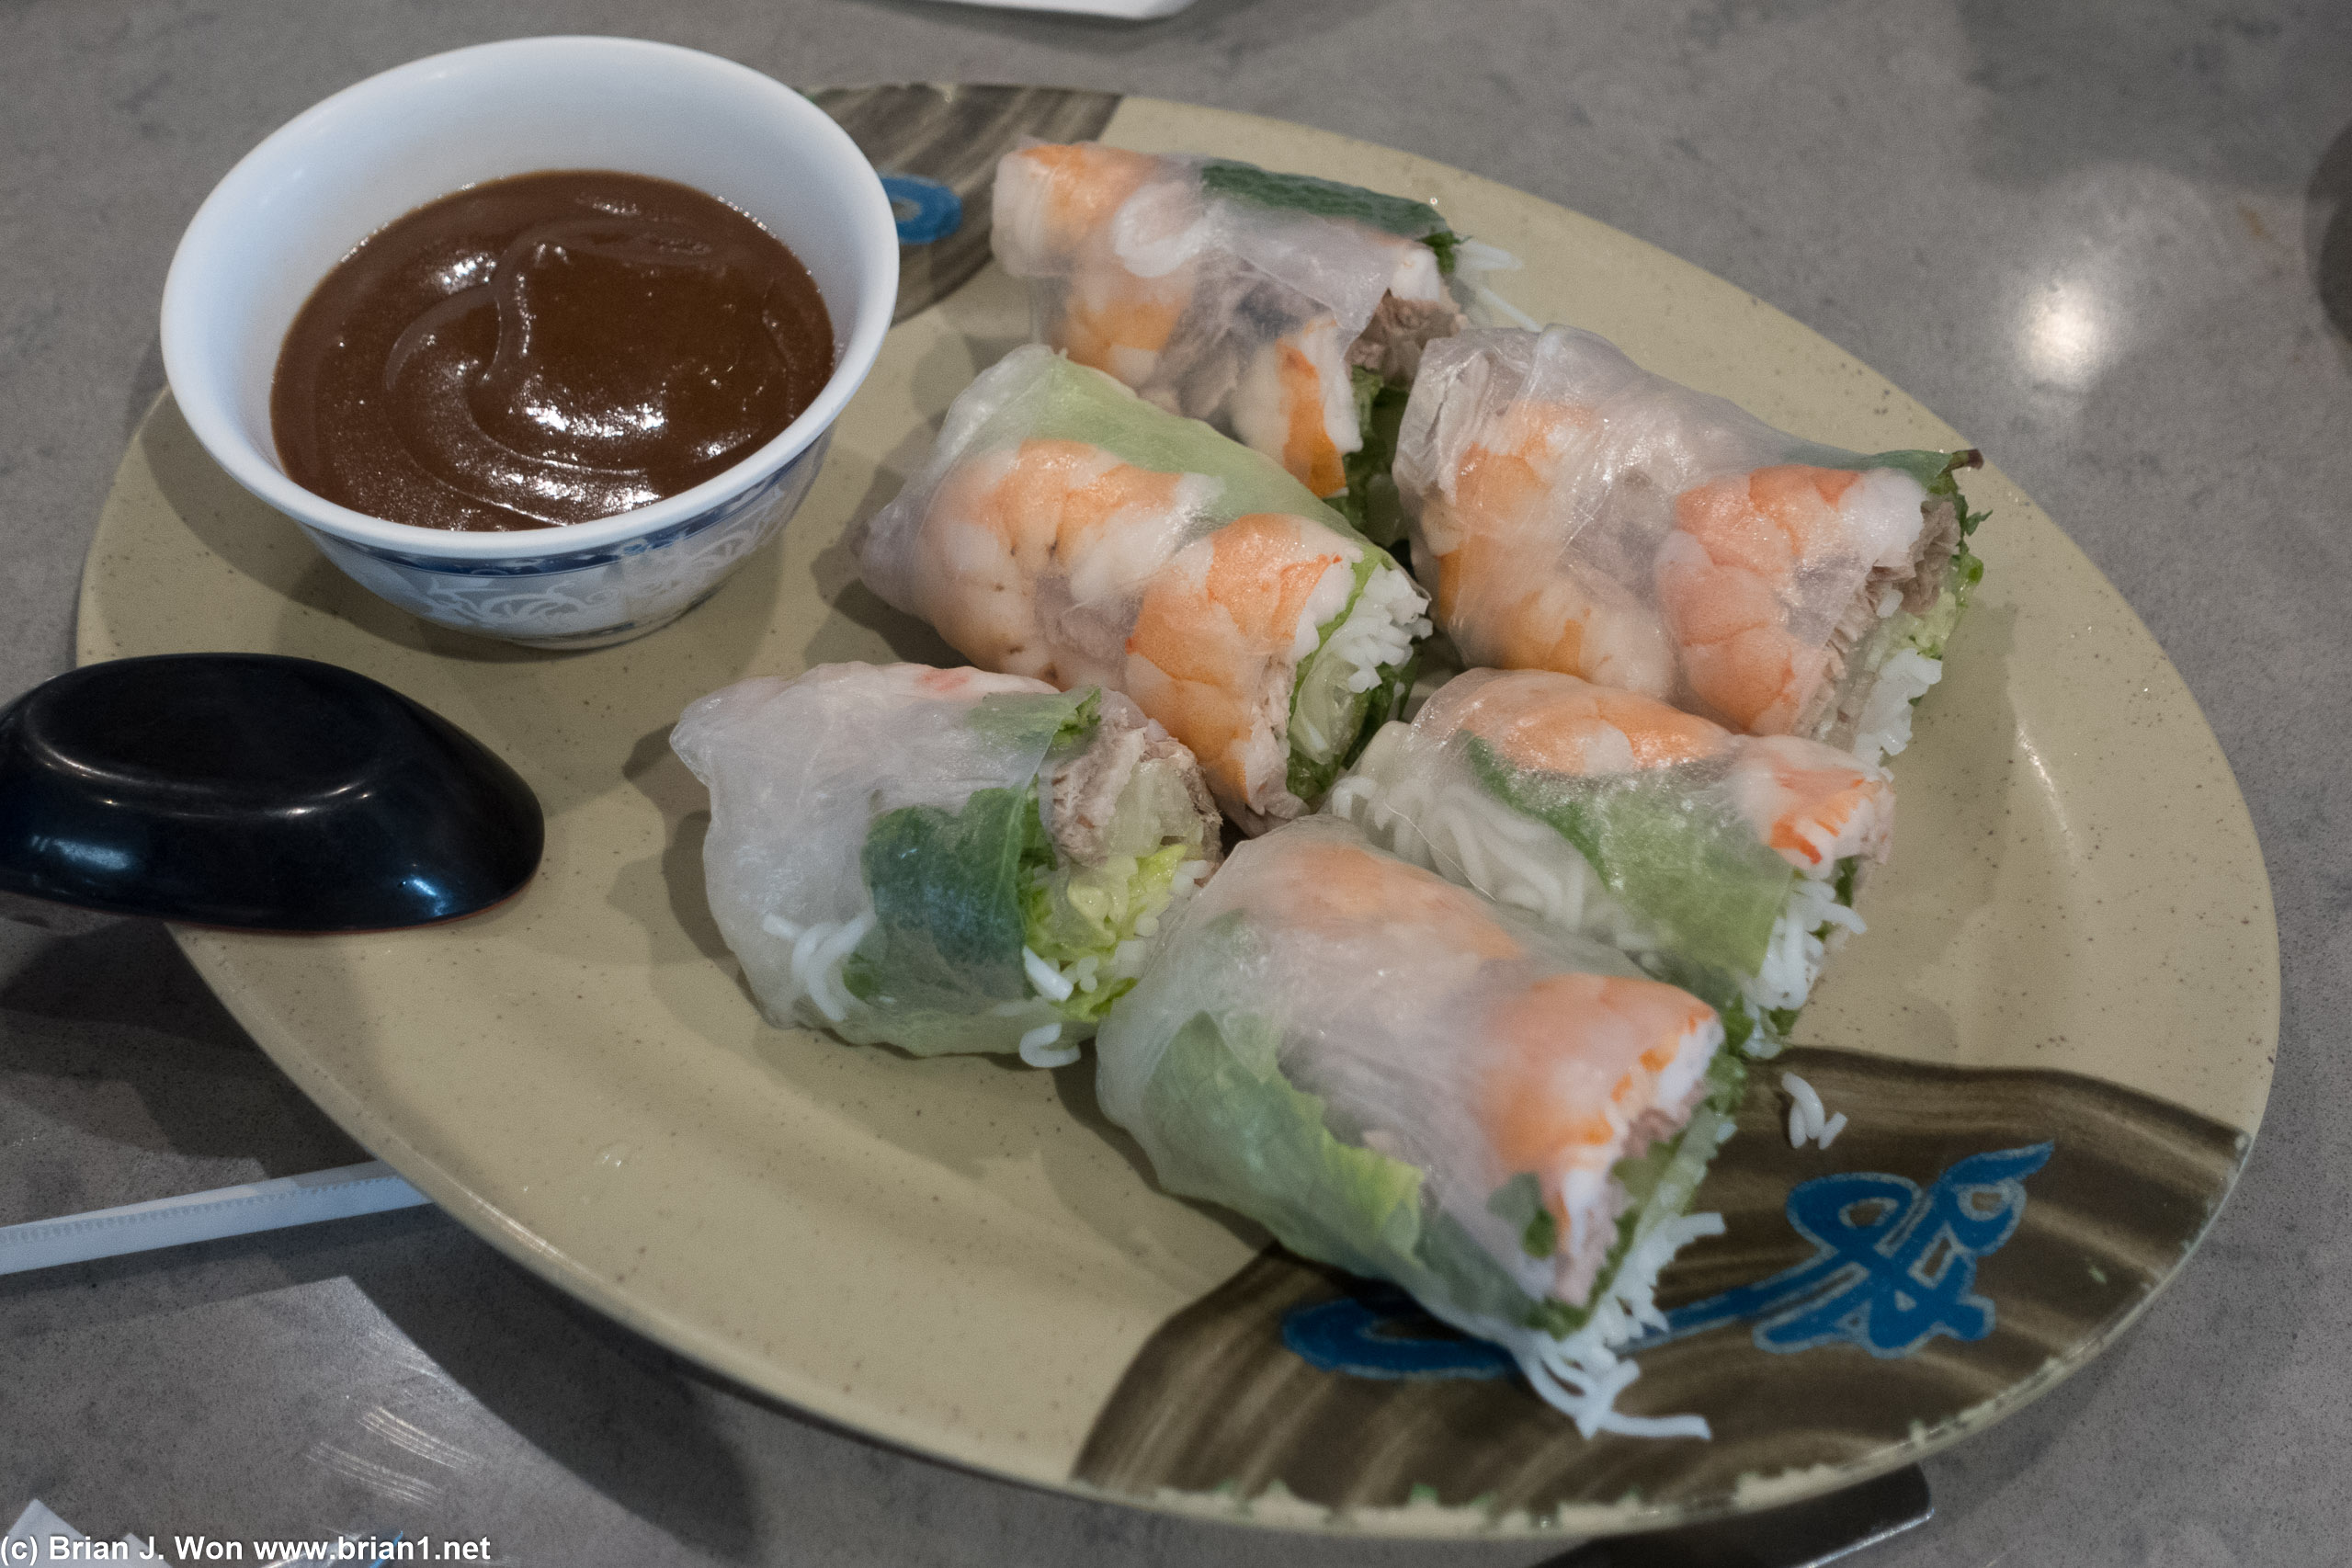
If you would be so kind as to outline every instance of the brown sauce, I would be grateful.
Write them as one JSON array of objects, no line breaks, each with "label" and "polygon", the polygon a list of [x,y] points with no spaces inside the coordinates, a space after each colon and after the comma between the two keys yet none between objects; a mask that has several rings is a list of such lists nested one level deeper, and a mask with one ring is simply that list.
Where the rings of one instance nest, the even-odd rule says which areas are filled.
[{"label": "brown sauce", "polygon": [[612,171],[558,171],[528,175],[471,187],[414,210],[362,242],[319,283],[286,334],[270,399],[274,439],[289,477],[320,496],[381,519],[446,528],[494,532],[583,522],[642,506],[709,480],[773,438],[812,403],[832,374],[836,351],[832,324],[811,276],[789,248],[743,213],[682,184]]}]

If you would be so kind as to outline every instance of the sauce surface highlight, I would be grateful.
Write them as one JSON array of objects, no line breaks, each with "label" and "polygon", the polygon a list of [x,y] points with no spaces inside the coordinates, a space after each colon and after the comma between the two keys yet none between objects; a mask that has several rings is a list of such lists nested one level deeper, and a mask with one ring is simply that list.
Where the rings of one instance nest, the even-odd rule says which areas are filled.
[{"label": "sauce surface highlight", "polygon": [[288,329],[270,396],[274,440],[289,477],[318,495],[381,519],[450,529],[498,531],[580,523],[640,507],[707,481],[770,440],[813,402],[835,367],[835,337],[821,296],[799,258],[751,219],[702,192],[665,180],[608,171],[551,171],[484,183],[417,208],[369,237],[324,278]]}]

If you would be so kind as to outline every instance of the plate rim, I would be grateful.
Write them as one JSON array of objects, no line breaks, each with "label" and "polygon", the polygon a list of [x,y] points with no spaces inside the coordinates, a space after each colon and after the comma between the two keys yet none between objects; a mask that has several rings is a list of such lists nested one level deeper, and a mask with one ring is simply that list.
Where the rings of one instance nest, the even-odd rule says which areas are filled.
[{"label": "plate rim", "polygon": [[[1983,1401],[1862,1458],[1767,1477],[1751,1499],[1745,1487],[1721,1503],[1641,1504],[1630,1513],[1614,1505],[1563,1504],[1549,1516],[1495,1516],[1473,1504],[1381,1509],[1326,1508],[1318,1504],[1163,1489],[1149,1496],[1006,1469],[926,1440],[918,1422],[875,1419],[881,1406],[854,1418],[829,1409],[814,1377],[612,1284],[428,1157],[283,1031],[206,929],[172,925],[166,929],[202,980],[262,1051],[335,1121],[471,1230],[530,1272],[759,1401],[785,1406],[793,1416],[920,1459],[1045,1493],[1293,1533],[1389,1539],[1500,1538],[1570,1540],[1588,1538],[1589,1525],[1570,1517],[1580,1511],[1610,1513],[1606,1534],[1632,1534],[1744,1514],[1825,1494],[1919,1461],[1996,1424],[2054,1389],[2130,1330],[2188,1265],[2233,1196],[2262,1129],[2272,1073],[2266,1067],[2265,1108],[2243,1131],[2236,1160],[2198,1233],[2153,1286],[2095,1334]],[[2132,632],[2160,657],[2199,722],[2193,741],[2209,748],[2231,783],[2232,824],[2255,849],[2247,883],[2255,895],[2263,964],[2259,1028],[2275,1060],[2283,994],[2275,897],[2245,795],[2195,694],[2134,608],[2086,553],[2053,520],[2051,536],[2107,589]],[[1119,104],[1210,115],[1410,159],[1608,231],[1615,237],[1735,293],[1859,364],[1842,346],[1725,279],[1635,235],[1545,199],[1431,158],[1295,121],[1142,95],[1119,95]],[[76,597],[75,666],[112,656],[96,649],[103,528],[94,528]],[[99,510],[103,524],[147,427],[172,396],[166,387],[133,427]],[[1422,1514],[1416,1527],[1397,1516]]]}]

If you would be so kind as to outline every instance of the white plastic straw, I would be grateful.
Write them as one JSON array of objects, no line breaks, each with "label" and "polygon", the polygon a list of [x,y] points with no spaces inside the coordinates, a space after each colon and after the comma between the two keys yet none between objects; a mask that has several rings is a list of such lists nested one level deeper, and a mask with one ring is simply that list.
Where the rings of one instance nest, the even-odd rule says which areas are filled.
[{"label": "white plastic straw", "polygon": [[380,1160],[353,1165],[0,1228],[0,1275],[422,1205],[430,1201]]}]

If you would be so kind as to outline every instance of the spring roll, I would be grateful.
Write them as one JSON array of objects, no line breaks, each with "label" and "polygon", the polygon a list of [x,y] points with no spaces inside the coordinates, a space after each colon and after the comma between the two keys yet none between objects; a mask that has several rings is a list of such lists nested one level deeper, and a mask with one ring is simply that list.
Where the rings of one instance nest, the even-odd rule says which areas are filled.
[{"label": "spring roll", "polygon": [[694,702],[672,733],[672,746],[711,793],[704,860],[710,908],[769,1020],[827,1028],[853,1044],[888,1042],[917,1054],[1014,1051],[1033,1067],[1065,1065],[1137,976],[1160,924],[1205,879],[1219,857],[1220,826],[1192,756],[1117,692],[1059,691],[1040,681],[968,669],[844,664],[819,666],[793,679],[749,678]]},{"label": "spring roll", "polygon": [[1477,670],[1442,686],[1408,724],[1388,723],[1331,794],[1327,809],[1358,824],[1374,843],[1499,901],[1626,952],[1647,972],[1693,991],[1723,1014],[1730,1044],[1758,1057],[1776,1053],[1833,948],[1864,926],[1852,903],[1858,871],[1890,853],[1895,797],[1888,773],[1820,743],[1791,736],[1746,737],[1651,699],[1548,671]]},{"label": "spring roll", "polygon": [[1687,1240],[1721,1232],[1721,1216],[1687,1212],[1708,1163],[1732,1126],[1744,1075],[1714,1010],[1687,993],[1642,975],[1619,953],[1505,907],[1373,847],[1347,823],[1319,815],[1243,846],[1187,908],[1097,1040],[1097,1089],[1105,1111],[1137,1137],[1167,1190],[1225,1204],[1263,1223],[1296,1253],[1401,1285],[1440,1319],[1509,1349],[1539,1392],[1593,1431],[1705,1436],[1699,1417],[1633,1418],[1613,1409],[1636,1370],[1617,1350],[1662,1321],[1652,1296],[1659,1270]]},{"label": "spring roll", "polygon": [[1161,407],[1210,423],[1274,460],[1381,544],[1395,542],[1403,522],[1388,472],[1396,424],[1426,345],[1466,324],[1454,286],[1471,298],[1475,272],[1515,264],[1501,253],[1463,241],[1429,203],[1212,157],[1135,153],[1092,143],[1030,146],[1001,159],[994,191],[994,254],[1010,274],[1030,281],[1038,339],[1111,375]]},{"label": "spring roll", "polygon": [[1873,763],[1908,744],[1913,705],[1940,676],[1946,642],[1983,569],[1967,544],[1983,515],[1970,512],[1956,474],[1982,460],[1974,451],[1843,452],[1780,433],[1732,404],[1651,375],[1594,334],[1556,325],[1544,331],[1474,330],[1431,346],[1401,426],[1394,475],[1412,519],[1415,567],[1435,596],[1437,619],[1472,666],[1550,669],[1670,701],[1744,733],[1820,739]]},{"label": "spring roll", "polygon": [[1011,353],[955,401],[928,463],[873,520],[857,546],[863,580],[889,604],[927,619],[951,645],[982,667],[1030,676],[1066,689],[1089,685],[1123,692],[1197,756],[1223,812],[1251,833],[1309,811],[1410,687],[1415,640],[1428,634],[1425,597],[1405,572],[1264,456],[1142,401],[1112,379],[1034,345]]}]

